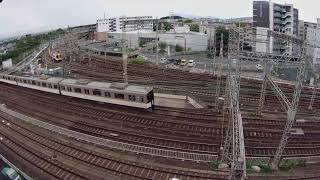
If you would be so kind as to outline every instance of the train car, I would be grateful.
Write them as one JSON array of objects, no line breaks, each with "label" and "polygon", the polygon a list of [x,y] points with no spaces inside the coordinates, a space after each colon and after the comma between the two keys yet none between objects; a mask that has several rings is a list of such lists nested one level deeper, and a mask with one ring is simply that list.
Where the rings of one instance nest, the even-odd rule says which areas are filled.
[{"label": "train car", "polygon": [[1,74],[0,75],[0,82],[2,82],[10,84],[17,85],[16,81],[16,77],[11,75]]},{"label": "train car", "polygon": [[28,77],[16,76],[16,81],[18,86],[26,87],[27,88],[34,89],[42,91],[50,92],[51,93],[60,94],[59,86],[59,82],[63,80],[63,78],[51,77],[46,76],[40,77]]},{"label": "train car", "polygon": [[67,79],[52,77],[45,76],[39,77],[34,77],[14,76],[10,75],[0,74],[0,82],[7,83],[23,87],[62,95],[85,99],[102,102],[146,109],[153,108],[154,103],[154,99],[153,88],[150,87],[136,86],[120,83],[110,83],[91,81],[87,80]]},{"label": "train car", "polygon": [[111,83],[99,82],[84,80],[69,79],[65,79],[59,83],[61,92],[62,95],[69,96],[96,101],[133,107],[142,108],[144,109],[153,108],[154,103],[154,99],[153,88],[147,87],[129,85],[122,83]]}]

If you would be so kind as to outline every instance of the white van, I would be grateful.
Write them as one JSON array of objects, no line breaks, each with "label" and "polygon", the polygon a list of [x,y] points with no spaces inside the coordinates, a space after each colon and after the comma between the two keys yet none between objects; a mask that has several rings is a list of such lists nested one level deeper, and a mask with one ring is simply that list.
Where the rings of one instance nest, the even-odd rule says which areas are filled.
[{"label": "white van", "polygon": [[189,60],[188,65],[188,67],[193,67],[195,64],[194,60]]}]

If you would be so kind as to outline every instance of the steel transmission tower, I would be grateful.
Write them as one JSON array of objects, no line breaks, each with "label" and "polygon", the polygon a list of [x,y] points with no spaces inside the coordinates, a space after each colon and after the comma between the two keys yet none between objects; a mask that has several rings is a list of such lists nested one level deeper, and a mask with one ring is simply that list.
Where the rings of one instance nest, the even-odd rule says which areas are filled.
[{"label": "steel transmission tower", "polygon": [[224,146],[222,154],[222,162],[229,164],[231,168],[229,179],[236,180],[240,179],[244,179],[246,175],[245,158],[245,153],[244,138],[242,120],[239,104],[240,82],[241,77],[240,76],[241,67],[241,63],[238,56],[239,52],[242,48],[241,40],[242,40],[240,27],[239,29],[230,29],[229,34],[229,41],[228,45],[229,55],[228,59],[229,61],[229,67],[227,79],[227,102],[229,117],[228,129],[226,134]]}]

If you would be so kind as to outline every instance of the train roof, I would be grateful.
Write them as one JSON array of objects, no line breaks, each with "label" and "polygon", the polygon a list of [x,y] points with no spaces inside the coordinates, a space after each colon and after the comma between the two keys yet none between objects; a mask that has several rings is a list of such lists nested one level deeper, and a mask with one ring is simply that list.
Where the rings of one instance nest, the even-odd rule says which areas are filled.
[{"label": "train roof", "polygon": [[102,82],[92,81],[84,79],[76,80],[78,79],[65,79],[59,83],[62,85],[68,85],[81,86],[85,86],[90,88],[99,89],[111,90],[115,91],[130,92],[141,93],[146,94],[151,91],[152,91],[152,88],[150,87],[140,86],[124,84],[125,83],[114,83]]},{"label": "train roof", "polygon": [[55,77],[51,77],[45,76],[41,77],[40,75],[40,77],[28,76],[14,76],[17,78],[21,78],[30,80],[41,81],[45,81],[49,83],[59,83],[62,79],[63,81],[63,78]]}]

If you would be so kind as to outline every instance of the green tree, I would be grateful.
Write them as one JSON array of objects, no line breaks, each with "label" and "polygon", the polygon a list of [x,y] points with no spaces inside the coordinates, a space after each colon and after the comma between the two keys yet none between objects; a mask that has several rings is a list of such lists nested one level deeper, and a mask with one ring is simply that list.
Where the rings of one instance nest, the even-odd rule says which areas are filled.
[{"label": "green tree", "polygon": [[183,47],[181,47],[181,46],[177,44],[175,47],[175,51],[178,52],[182,52],[183,51]]},{"label": "green tree", "polygon": [[229,33],[229,31],[222,26],[218,26],[220,27],[217,27],[216,32],[216,55],[219,55],[220,53],[220,46],[221,38],[221,34],[223,34],[223,46],[224,54],[227,54],[228,50]]},{"label": "green tree", "polygon": [[197,24],[191,24],[190,27],[190,31],[197,32],[199,32],[199,25]]},{"label": "green tree", "polygon": [[161,52],[165,52],[165,50],[167,47],[167,43],[165,42],[159,42],[160,53]]}]

